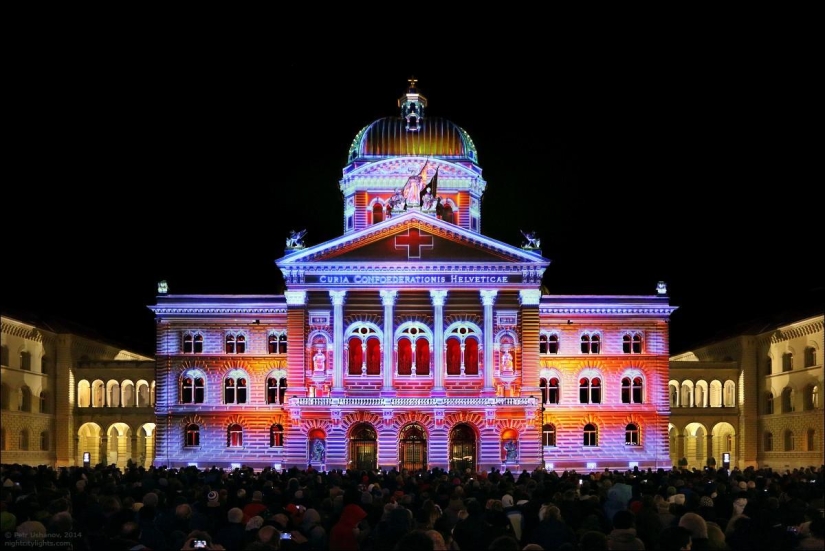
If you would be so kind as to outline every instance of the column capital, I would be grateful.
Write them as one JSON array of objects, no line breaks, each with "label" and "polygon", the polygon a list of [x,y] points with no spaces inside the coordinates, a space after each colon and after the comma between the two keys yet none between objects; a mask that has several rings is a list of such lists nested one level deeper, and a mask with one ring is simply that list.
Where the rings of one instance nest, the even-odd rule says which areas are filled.
[{"label": "column capital", "polygon": [[383,306],[394,306],[397,298],[398,290],[383,290],[379,290]]},{"label": "column capital", "polygon": [[288,306],[302,306],[306,304],[307,291],[285,291],[284,295]]},{"label": "column capital", "polygon": [[537,290],[519,290],[519,298],[521,306],[537,306],[540,304],[541,294],[541,290],[535,289]]},{"label": "column capital", "polygon": [[448,290],[437,289],[439,290],[430,290],[431,299],[433,306],[444,306],[447,294],[448,294]]},{"label": "column capital", "polygon": [[348,291],[329,291],[329,295],[334,306],[338,306],[343,305],[347,292]]},{"label": "column capital", "polygon": [[498,291],[496,290],[481,290],[480,293],[483,306],[494,306],[496,296]]}]

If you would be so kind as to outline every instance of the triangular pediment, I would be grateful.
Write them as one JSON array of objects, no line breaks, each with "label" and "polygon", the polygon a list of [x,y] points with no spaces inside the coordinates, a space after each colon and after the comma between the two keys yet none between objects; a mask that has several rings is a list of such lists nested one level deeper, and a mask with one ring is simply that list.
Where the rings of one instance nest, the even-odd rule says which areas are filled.
[{"label": "triangular pediment", "polygon": [[282,273],[287,287],[292,291],[387,287],[400,288],[420,288],[531,289],[536,292],[549,261],[533,250],[527,250],[509,245],[417,211],[410,211],[365,228],[315,246],[294,250],[276,262]]},{"label": "triangular pediment", "polygon": [[423,263],[427,264],[494,263],[550,263],[536,252],[519,248],[461,228],[456,225],[417,211],[410,211],[364,229],[318,245],[291,252],[277,262],[280,267],[294,264],[335,262],[340,263]]}]

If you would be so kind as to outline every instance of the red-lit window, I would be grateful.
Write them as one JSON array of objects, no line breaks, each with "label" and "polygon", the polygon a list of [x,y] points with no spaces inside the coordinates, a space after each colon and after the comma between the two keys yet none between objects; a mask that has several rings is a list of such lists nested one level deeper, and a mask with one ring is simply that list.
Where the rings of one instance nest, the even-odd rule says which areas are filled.
[{"label": "red-lit window", "polygon": [[460,368],[461,362],[461,348],[459,340],[456,338],[450,338],[446,340],[447,350],[446,356],[447,364],[447,375],[459,375],[461,372]]},{"label": "red-lit window", "polygon": [[371,337],[367,339],[367,375],[376,375],[380,374],[381,358],[381,348],[379,339],[375,337]]},{"label": "red-lit window", "polygon": [[275,424],[270,427],[270,447],[284,447],[284,430],[282,425],[278,424]]},{"label": "red-lit window", "polygon": [[580,403],[592,403],[594,404],[601,403],[601,383],[600,379],[595,377],[591,379],[592,378],[584,378],[580,379]]},{"label": "red-lit window", "polygon": [[627,334],[623,336],[623,353],[628,354],[642,354],[642,338],[641,334],[637,333]]},{"label": "red-lit window", "polygon": [[478,341],[473,338],[469,338],[465,340],[465,374],[470,375],[478,375],[479,371]]},{"label": "red-lit window", "polygon": [[410,340],[405,338],[403,338],[398,340],[398,375],[410,375],[412,368],[412,346]]},{"label": "red-lit window", "polygon": [[240,424],[231,424],[228,429],[228,441],[227,445],[230,447],[243,447],[243,430]]},{"label": "red-lit window", "polygon": [[269,377],[267,380],[267,404],[283,404],[286,390],[287,388],[287,378],[282,378],[278,379],[274,377]]},{"label": "red-lit window", "polygon": [[188,424],[185,430],[185,446],[190,447],[199,446],[199,426],[195,424]]},{"label": "red-lit window", "polygon": [[359,375],[362,373],[363,359],[362,340],[358,337],[350,337],[348,344],[348,373],[351,375]]},{"label": "red-lit window", "polygon": [[643,385],[641,377],[636,377],[632,379],[629,377],[624,377],[621,382],[622,386],[621,393],[622,399],[622,403],[642,403],[642,397]]},{"label": "red-lit window", "polygon": [[181,382],[181,403],[204,403],[204,379],[201,377],[185,376]]},{"label": "red-lit window", "polygon": [[423,338],[416,339],[416,357],[415,355],[416,371],[416,375],[428,375],[430,371],[430,355],[429,342]]},{"label": "red-lit window", "polygon": [[586,354],[600,354],[600,336],[597,334],[583,334],[581,337],[581,353]]}]

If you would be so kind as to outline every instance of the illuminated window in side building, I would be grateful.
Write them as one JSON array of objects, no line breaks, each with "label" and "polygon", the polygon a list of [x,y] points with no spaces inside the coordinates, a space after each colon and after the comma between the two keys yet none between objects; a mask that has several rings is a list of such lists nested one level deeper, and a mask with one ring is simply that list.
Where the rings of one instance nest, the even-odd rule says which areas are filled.
[{"label": "illuminated window in side building", "polygon": [[763,447],[765,452],[769,452],[773,451],[773,436],[771,432],[765,432],[763,440]]},{"label": "illuminated window in side building", "polygon": [[788,372],[793,370],[793,354],[789,353],[785,353],[782,357],[782,372]]},{"label": "illuminated window in side building", "polygon": [[230,354],[241,354],[245,353],[245,336],[241,334],[227,334],[225,338],[225,353]]},{"label": "illuminated window in side building", "polygon": [[559,335],[555,333],[542,333],[540,336],[540,354],[558,354],[559,350]]},{"label": "illuminated window in side building", "polygon": [[631,333],[623,335],[623,353],[628,354],[642,354],[642,335],[639,333]]},{"label": "illuminated window in side building", "polygon": [[21,429],[19,436],[19,449],[22,451],[29,451],[29,433],[28,429]]},{"label": "illuminated window in side building", "polygon": [[199,443],[200,429],[197,424],[188,424],[185,429],[185,447],[195,447],[199,446],[200,442]]},{"label": "illuminated window in side building", "polygon": [[816,349],[810,346],[805,348],[804,355],[804,365],[807,369],[807,367],[812,367],[817,365]]},{"label": "illuminated window in side building", "polygon": [[42,431],[40,434],[40,451],[49,451],[49,435],[48,431]]},{"label": "illuminated window in side building", "polygon": [[643,383],[641,377],[624,377],[621,382],[622,388],[621,394],[622,396],[622,403],[642,403],[643,387]]},{"label": "illuminated window in side building", "polygon": [[205,391],[204,382],[204,378],[200,376],[190,375],[186,375],[182,378],[181,385],[181,403],[186,404],[196,403],[194,404],[204,403]]},{"label": "illuminated window in side building", "polygon": [[597,377],[590,378],[586,377],[580,378],[580,403],[588,403],[597,404],[601,403],[601,380]]},{"label": "illuminated window in side building", "polygon": [[630,446],[640,446],[640,433],[638,425],[634,423],[630,423],[626,425],[625,432],[625,445]]},{"label": "illuminated window in side building", "polygon": [[287,354],[287,338],[286,334],[274,332],[268,335],[268,354]]},{"label": "illuminated window in side building", "polygon": [[267,377],[267,404],[283,404],[287,387],[287,381],[286,377]]},{"label": "illuminated window in side building", "polygon": [[20,355],[20,370],[31,371],[31,353],[23,351]]},{"label": "illuminated window in side building", "polygon": [[200,334],[185,333],[183,337],[183,345],[182,349],[184,354],[199,354],[203,352],[203,336]]},{"label": "illuminated window in side building", "polygon": [[556,447],[556,430],[555,425],[549,423],[545,423],[542,428],[542,440],[543,446],[548,447]]},{"label": "illuminated window in side building", "polygon": [[284,447],[284,429],[282,425],[278,424],[273,424],[270,428],[270,447]]},{"label": "illuminated window in side building", "polygon": [[20,389],[19,394],[19,405],[18,410],[25,412],[32,412],[32,394],[30,389],[26,385]]},{"label": "illuminated window in side building", "polygon": [[774,398],[772,392],[768,391],[765,396],[765,414],[774,414]]},{"label": "illuminated window in side building", "polygon": [[806,451],[816,451],[816,433],[814,429],[808,429],[806,433]]},{"label": "illuminated window in side building", "polygon": [[224,379],[224,404],[243,404],[247,403],[247,378],[244,376],[240,376],[233,374],[231,374]]},{"label": "illuminated window in side building", "polygon": [[228,447],[243,447],[243,430],[240,424],[231,424],[228,428],[228,439],[227,443]]},{"label": "illuminated window in side building", "polygon": [[772,358],[767,356],[766,360],[765,373],[767,375],[771,375],[772,373]]},{"label": "illuminated window in side building", "polygon": [[558,404],[560,399],[560,385],[558,377],[552,377],[548,379],[544,378],[540,378],[540,386],[542,394],[542,403],[547,404]]},{"label": "illuminated window in side building", "polygon": [[586,354],[600,354],[600,335],[595,333],[586,333],[581,335],[581,353]]},{"label": "illuminated window in side building", "polygon": [[596,427],[593,423],[589,423],[585,425],[583,433],[583,445],[586,447],[593,447],[598,446],[598,432]]}]

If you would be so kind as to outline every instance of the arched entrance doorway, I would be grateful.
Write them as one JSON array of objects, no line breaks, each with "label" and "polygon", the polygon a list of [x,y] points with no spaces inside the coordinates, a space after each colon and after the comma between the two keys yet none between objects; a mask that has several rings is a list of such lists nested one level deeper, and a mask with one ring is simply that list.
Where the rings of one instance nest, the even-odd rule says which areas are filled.
[{"label": "arched entrance doorway", "polygon": [[462,423],[457,425],[450,431],[450,469],[455,471],[462,472],[469,468],[471,473],[476,471],[476,440],[475,433],[469,425]]},{"label": "arched entrance doorway", "polygon": [[427,439],[425,430],[419,423],[411,423],[402,428],[399,440],[399,469],[402,470],[406,469],[411,472],[427,468]]},{"label": "arched entrance doorway", "polygon": [[375,430],[371,425],[364,423],[353,426],[350,434],[349,443],[349,460],[354,468],[358,470],[375,470],[377,467],[377,435]]}]

